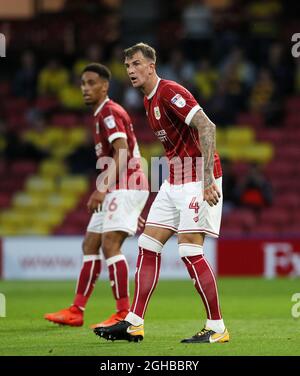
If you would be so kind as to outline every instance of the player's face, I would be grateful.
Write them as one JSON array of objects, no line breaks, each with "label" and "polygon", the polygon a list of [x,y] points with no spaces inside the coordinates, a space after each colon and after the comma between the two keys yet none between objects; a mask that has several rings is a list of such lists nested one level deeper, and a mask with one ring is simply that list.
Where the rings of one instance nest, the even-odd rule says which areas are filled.
[{"label": "player's face", "polygon": [[155,70],[155,66],[153,62],[145,57],[140,50],[131,57],[125,57],[125,66],[129,77],[133,86],[133,87],[140,88],[144,86],[152,76]]},{"label": "player's face", "polygon": [[81,78],[81,89],[84,101],[86,105],[95,105],[104,98],[106,97],[108,88],[108,82],[100,77],[97,73],[93,72],[84,72]]}]

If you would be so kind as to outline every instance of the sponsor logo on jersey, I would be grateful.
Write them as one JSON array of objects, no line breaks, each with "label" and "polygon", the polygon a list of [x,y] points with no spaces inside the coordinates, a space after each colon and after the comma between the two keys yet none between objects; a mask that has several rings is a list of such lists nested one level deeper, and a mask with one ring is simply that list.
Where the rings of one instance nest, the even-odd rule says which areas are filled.
[{"label": "sponsor logo on jersey", "polygon": [[186,101],[180,94],[176,94],[171,100],[171,103],[175,105],[180,108],[182,108],[186,105]]},{"label": "sponsor logo on jersey", "polygon": [[159,120],[161,117],[160,111],[158,106],[154,107],[154,114],[156,119]]},{"label": "sponsor logo on jersey", "polygon": [[155,134],[161,142],[167,141],[167,134],[165,130],[161,130],[156,132],[155,133]]},{"label": "sponsor logo on jersey", "polygon": [[104,122],[108,129],[112,129],[116,127],[116,123],[113,115],[109,115],[111,116],[106,116],[108,117],[104,118]]}]

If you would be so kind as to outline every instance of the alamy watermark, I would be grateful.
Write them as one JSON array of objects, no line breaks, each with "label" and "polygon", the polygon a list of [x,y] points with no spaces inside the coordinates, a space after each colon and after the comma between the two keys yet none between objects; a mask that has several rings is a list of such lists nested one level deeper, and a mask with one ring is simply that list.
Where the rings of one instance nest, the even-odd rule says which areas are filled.
[{"label": "alamy watermark", "polygon": [[295,318],[299,318],[300,316],[300,293],[294,293],[292,296],[291,301],[296,303],[292,306],[291,313],[292,317]]},{"label": "alamy watermark", "polygon": [[292,36],[291,40],[292,42],[296,42],[293,46],[291,50],[292,55],[295,59],[296,58],[300,57],[300,33],[294,33]]},{"label": "alamy watermark", "polygon": [[6,57],[6,39],[4,34],[0,33],[0,57]]},{"label": "alamy watermark", "polygon": [[4,294],[0,293],[0,317],[6,317],[6,298]]},{"label": "alamy watermark", "polygon": [[[118,182],[119,189],[144,190],[148,189],[152,192],[158,192],[162,183],[170,176],[170,182],[175,185],[182,185],[194,181],[198,182],[203,181],[203,157],[174,157],[170,159],[166,157],[151,157],[150,166],[142,156],[136,157],[128,158],[128,149],[119,149],[119,162],[117,168],[114,158],[107,156],[102,156],[98,158],[96,168],[102,171],[97,178],[96,185],[98,191],[102,192],[106,192],[114,188],[115,182]],[[141,176],[142,169],[149,181],[146,182]]]}]

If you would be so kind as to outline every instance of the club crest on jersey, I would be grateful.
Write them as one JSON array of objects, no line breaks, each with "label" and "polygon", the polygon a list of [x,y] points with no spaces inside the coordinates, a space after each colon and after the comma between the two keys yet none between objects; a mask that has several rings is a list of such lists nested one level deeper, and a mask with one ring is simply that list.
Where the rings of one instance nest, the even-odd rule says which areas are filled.
[{"label": "club crest on jersey", "polygon": [[161,117],[160,111],[158,106],[154,107],[154,114],[156,119],[159,120]]},{"label": "club crest on jersey", "polygon": [[182,108],[186,105],[186,101],[180,94],[176,94],[171,100],[171,103],[175,105],[180,108]]},{"label": "club crest on jersey", "polygon": [[112,129],[116,127],[116,125],[115,120],[113,115],[109,115],[111,116],[108,116],[104,118],[104,122],[108,129]]}]

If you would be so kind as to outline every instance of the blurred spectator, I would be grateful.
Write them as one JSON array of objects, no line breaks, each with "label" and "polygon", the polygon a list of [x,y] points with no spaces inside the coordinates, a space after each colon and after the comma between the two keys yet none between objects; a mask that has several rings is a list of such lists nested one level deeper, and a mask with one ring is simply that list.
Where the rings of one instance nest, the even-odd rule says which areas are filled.
[{"label": "blurred spectator", "polygon": [[13,82],[13,94],[18,97],[23,97],[29,100],[35,99],[36,93],[37,71],[36,67],[35,58],[34,54],[30,51],[27,51],[22,54],[21,59],[21,66],[16,73],[15,78]]},{"label": "blurred spectator", "polygon": [[250,98],[250,107],[253,111],[262,112],[266,111],[267,107],[270,102],[275,91],[274,83],[271,76],[270,71],[264,68],[262,68],[259,72],[257,80],[252,90]]},{"label": "blurred spectator", "polygon": [[285,60],[284,57],[283,45],[279,43],[273,43],[269,49],[268,60],[268,68],[272,76],[273,81],[276,86],[277,92],[280,92],[282,94],[287,94],[291,90],[292,86],[291,68],[290,67]]},{"label": "blurred spectator", "polygon": [[217,82],[219,78],[219,75],[216,69],[212,67],[210,61],[207,59],[203,59],[199,61],[196,69],[193,80],[196,88],[199,92],[202,99],[207,100],[211,98],[215,90]]},{"label": "blurred spectator", "polygon": [[294,60],[296,60],[295,76],[294,81],[293,87],[294,86],[295,91],[299,96],[300,92],[300,60],[299,58]]},{"label": "blurred spectator", "polygon": [[121,45],[116,45],[112,50],[112,54],[110,60],[109,60],[107,65],[111,72],[114,79],[119,81],[121,82],[125,82],[129,79],[128,78],[124,65],[124,56],[123,49]]},{"label": "blurred spectator", "polygon": [[252,0],[246,5],[246,9],[249,33],[252,41],[251,46],[251,51],[254,57],[262,62],[267,58],[267,52],[271,43],[279,36],[280,20],[283,8],[280,0],[266,0],[262,1],[258,0]]},{"label": "blurred spectator", "polygon": [[48,63],[40,72],[38,78],[38,89],[40,94],[58,95],[63,86],[68,84],[69,78],[68,71],[61,65],[59,61],[53,58]]},{"label": "blurred spectator", "polygon": [[14,160],[31,160],[39,162],[39,161],[48,156],[47,151],[42,150],[38,148],[34,145],[24,139],[22,134],[14,132],[14,131],[7,129],[6,124],[0,121],[0,138],[5,140],[5,145],[4,149],[2,153],[4,159],[9,161]]},{"label": "blurred spectator", "polygon": [[209,54],[212,40],[213,32],[213,24],[212,13],[210,9],[205,5],[203,0],[192,0],[185,7],[182,14],[183,29],[185,41],[185,49],[187,56],[192,57],[197,57]]},{"label": "blurred spectator", "polygon": [[159,75],[160,74],[166,79],[175,81],[183,85],[187,86],[188,89],[191,89],[192,82],[194,73],[194,69],[192,64],[186,59],[183,53],[180,49],[176,49],[171,52],[170,57],[168,63],[164,64],[159,71]]},{"label": "blurred spectator", "polygon": [[98,44],[91,44],[85,51],[84,57],[80,58],[76,60],[73,66],[73,72],[75,75],[80,77],[82,72],[87,65],[93,62],[101,63],[102,61],[103,55],[101,46]]},{"label": "blurred spectator", "polygon": [[134,112],[138,112],[142,111],[144,107],[143,105],[143,101],[142,96],[137,90],[133,88],[131,84],[128,83],[127,87],[125,90],[124,94],[123,103],[126,109],[130,112],[130,111]]},{"label": "blurred spectator", "polygon": [[59,99],[61,103],[66,109],[75,110],[79,110],[85,107],[84,104],[80,87],[80,77],[72,75],[71,82],[63,86],[59,92]]},{"label": "blurred spectator", "polygon": [[[128,77],[124,65],[124,58],[123,49],[121,45],[117,44],[112,50],[112,54],[108,64],[107,64],[112,74],[112,78],[110,82],[109,94],[114,100],[118,102],[118,101],[122,102],[125,89],[128,82]],[[138,102],[138,106],[140,105]]]},{"label": "blurred spectator", "polygon": [[246,58],[243,50],[239,47],[235,47],[230,53],[223,63],[221,67],[221,73],[231,77],[230,78],[231,80],[236,82],[239,85],[243,85],[249,88],[254,84],[255,80],[255,70],[253,64]]},{"label": "blurred spectator", "polygon": [[266,179],[261,170],[260,166],[256,164],[252,164],[249,171],[247,175],[238,187],[237,193],[238,195],[239,204],[253,209],[261,209],[266,207],[272,204],[273,199],[272,188],[270,184]]},{"label": "blurred spectator", "polygon": [[81,145],[73,152],[67,157],[66,161],[69,167],[71,173],[76,174],[85,174],[92,175],[96,173],[96,164],[97,160],[95,156],[94,148],[94,143],[92,139],[92,132],[86,132],[86,136]]},{"label": "blurred spectator", "polygon": [[223,175],[222,179],[223,197],[223,209],[225,213],[230,211],[238,202],[237,195],[237,180],[236,176],[234,172],[232,163],[228,160],[226,159],[222,159],[222,167]]},{"label": "blurred spectator", "polygon": [[220,80],[218,83],[215,94],[210,99],[206,106],[206,111],[213,121],[218,125],[225,126],[231,124],[235,121],[237,113],[241,110],[237,105],[238,100],[234,96],[229,93],[229,88],[227,80]]}]

